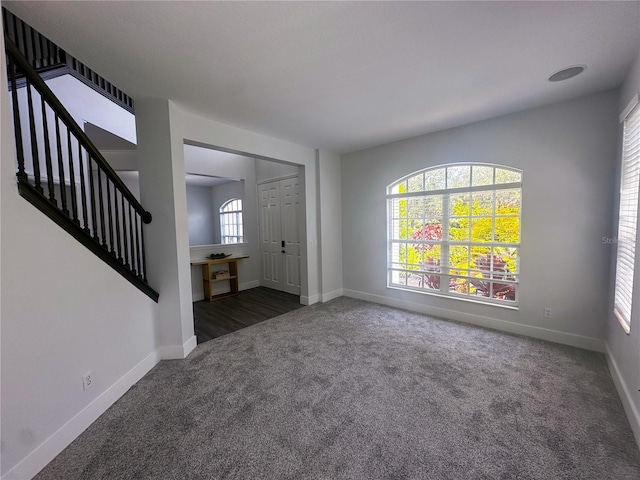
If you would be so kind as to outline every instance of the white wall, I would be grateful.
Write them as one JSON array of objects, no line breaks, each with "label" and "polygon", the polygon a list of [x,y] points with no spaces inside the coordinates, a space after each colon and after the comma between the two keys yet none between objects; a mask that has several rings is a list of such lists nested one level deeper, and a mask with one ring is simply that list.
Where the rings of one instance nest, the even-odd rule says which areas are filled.
[{"label": "white wall", "polygon": [[343,292],[342,275],[343,258],[342,253],[342,228],[341,161],[340,156],[323,150],[317,150],[319,189],[320,198],[319,207],[321,245],[321,276],[322,302],[341,296]]},{"label": "white wall", "polygon": [[289,164],[281,163],[259,159],[256,159],[256,182],[262,182],[298,174],[298,166]]},{"label": "white wall", "polygon": [[[604,320],[607,316],[610,249],[602,244],[602,237],[610,235],[610,223],[616,163],[618,92],[612,91],[546,107],[514,114],[346,155],[342,159],[343,267],[345,294],[423,311],[445,317],[594,349],[603,350]],[[386,186],[409,173],[434,165],[466,161],[502,164],[523,169],[523,188],[520,307],[514,310],[386,288]],[[552,319],[543,318],[543,307],[552,308]]]},{"label": "white wall", "polygon": [[275,159],[283,162],[302,166],[300,177],[305,195],[305,216],[306,236],[304,240],[306,247],[302,249],[302,264],[301,272],[302,286],[301,303],[310,304],[318,302],[321,296],[319,255],[318,244],[319,219],[317,213],[318,194],[315,150],[307,147],[276,139],[224,124],[182,110],[174,119],[175,124],[181,128],[185,143],[189,144],[207,146],[264,159]]},{"label": "white wall", "polygon": [[[633,297],[633,309],[630,334],[625,333],[613,313],[613,301],[615,270],[615,247],[611,245],[611,269],[610,295],[607,312],[607,330],[606,335],[608,359],[611,371],[638,443],[640,444],[640,301],[640,290],[636,287]],[[622,112],[634,96],[640,92],[640,45],[639,54],[621,90],[620,102],[618,104],[618,113]],[[611,211],[611,216],[614,220],[611,231],[610,237],[617,237],[617,209],[619,194],[620,162],[621,152],[619,149],[617,169],[617,182],[612,196],[615,200],[615,206]],[[635,276],[640,275],[640,255],[636,254]],[[621,131],[619,145],[621,141]]]},{"label": "white wall", "polygon": [[146,226],[145,237],[147,274],[149,282],[160,294],[156,314],[157,330],[156,342],[162,358],[184,358],[196,345],[192,307],[184,155],[180,130],[171,125],[171,117],[175,107],[171,101],[160,99],[136,99],[136,124],[138,141],[137,145],[141,203],[153,216],[153,221]]},{"label": "white wall", "polygon": [[[244,195],[243,214],[244,218],[246,242],[238,245],[190,247],[190,260],[202,259],[213,253],[228,253],[236,255],[248,255],[249,257],[238,262],[239,286],[241,290],[255,287],[259,285],[260,266],[259,249],[255,169],[255,160],[251,157],[240,155],[236,155],[191,145],[184,145],[185,167],[188,173],[238,179],[243,179]],[[191,266],[191,279],[192,301],[204,300],[201,266]]]},{"label": "white wall", "polygon": [[71,75],[65,75],[46,81],[47,85],[84,130],[84,122],[89,122],[132,143],[137,145],[136,132],[136,120],[135,115],[123,109],[107,98],[89,87]]},{"label": "white wall", "polygon": [[191,185],[186,185],[188,217],[189,243],[190,246],[201,245],[207,245],[219,243],[220,235],[218,231],[216,236],[215,224],[216,218],[220,216],[215,213],[213,203],[213,191],[212,187]]},{"label": "white wall", "polygon": [[[15,155],[7,92],[4,54],[0,63],[1,90],[0,105],[2,117],[0,174],[1,190],[0,282],[2,286],[0,300],[1,336],[1,473],[4,478],[24,479],[33,476],[157,362],[155,347],[154,302],[127,281],[20,196],[15,185]],[[82,375],[91,371],[94,385],[87,391],[82,390]],[[0,39],[0,49],[4,50],[4,42]]]}]

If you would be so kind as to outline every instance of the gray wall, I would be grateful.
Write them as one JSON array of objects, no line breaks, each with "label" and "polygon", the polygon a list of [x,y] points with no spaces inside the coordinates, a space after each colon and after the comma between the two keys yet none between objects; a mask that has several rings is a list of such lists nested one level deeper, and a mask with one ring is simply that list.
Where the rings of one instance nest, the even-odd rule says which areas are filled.
[{"label": "gray wall", "polygon": [[216,231],[216,219],[219,226],[219,219],[213,204],[212,187],[208,187],[191,185],[186,186],[188,218],[189,242],[190,246],[215,244],[220,242],[220,236],[219,229]]},{"label": "gray wall", "polygon": [[260,182],[298,174],[299,170],[299,166],[260,159],[255,159],[256,178],[256,182]]},{"label": "gray wall", "polygon": [[[640,392],[640,338],[640,290],[636,287],[633,298],[633,308],[630,335],[626,334],[613,314],[613,300],[615,272],[615,250],[612,245],[612,263],[609,304],[608,302],[607,345],[610,365],[613,377],[621,397],[638,443],[640,444]],[[638,47],[639,54],[632,69],[623,85],[617,112],[621,113],[631,100],[640,90],[640,46]],[[618,183],[612,195],[616,203],[610,215],[614,220],[611,237],[617,236],[617,227]],[[640,275],[640,255],[636,252],[635,285],[639,285]],[[618,152],[617,177],[619,183],[621,150]],[[619,131],[620,139],[622,135],[622,124]]]},{"label": "gray wall", "polygon": [[[615,172],[617,163],[616,153],[618,98],[616,90],[506,116],[345,155],[342,162],[343,265],[345,294],[437,314],[446,317],[595,349],[603,349],[604,321],[607,316],[610,248],[602,244],[602,236],[610,236]],[[385,188],[392,182],[412,172],[434,165],[468,161],[502,164],[523,169],[523,190],[520,307],[516,310],[391,289],[386,288],[386,265],[387,257]],[[552,308],[552,319],[543,318],[544,307]]]}]

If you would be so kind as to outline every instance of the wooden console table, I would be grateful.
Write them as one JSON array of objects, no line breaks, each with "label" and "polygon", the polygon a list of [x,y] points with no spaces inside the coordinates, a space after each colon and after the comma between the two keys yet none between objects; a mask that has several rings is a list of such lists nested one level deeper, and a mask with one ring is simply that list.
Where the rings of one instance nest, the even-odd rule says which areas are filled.
[{"label": "wooden console table", "polygon": [[[213,301],[228,297],[238,295],[238,273],[237,264],[238,260],[250,257],[243,254],[243,256],[232,256],[221,259],[207,259],[192,261],[190,265],[201,265],[203,282],[204,298]],[[217,279],[212,278],[214,271],[210,268],[214,265],[220,264],[229,264],[229,277]],[[230,292],[218,294],[213,294],[212,284],[216,282],[223,282],[228,281],[230,285]]]}]

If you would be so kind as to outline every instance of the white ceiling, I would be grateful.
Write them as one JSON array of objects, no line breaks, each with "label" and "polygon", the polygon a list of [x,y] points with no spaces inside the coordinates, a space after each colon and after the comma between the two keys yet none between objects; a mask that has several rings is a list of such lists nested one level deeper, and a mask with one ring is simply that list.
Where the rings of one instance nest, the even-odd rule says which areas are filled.
[{"label": "white ceiling", "polygon": [[[640,48],[640,2],[3,2],[9,9],[133,97],[151,96],[171,99],[181,107],[219,121],[314,148],[323,148],[343,153],[612,88],[619,86]],[[588,65],[584,74],[565,82],[553,83],[545,81],[552,72],[574,64]]]}]

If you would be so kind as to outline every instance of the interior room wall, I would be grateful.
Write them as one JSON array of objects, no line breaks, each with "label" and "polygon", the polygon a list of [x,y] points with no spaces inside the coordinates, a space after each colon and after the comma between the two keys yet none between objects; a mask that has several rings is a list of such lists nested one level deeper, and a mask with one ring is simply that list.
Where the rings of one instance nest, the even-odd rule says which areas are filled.
[{"label": "interior room wall", "polygon": [[[1,474],[4,478],[29,479],[65,447],[158,361],[155,348],[154,302],[132,285],[24,199],[18,195],[15,178],[15,155],[8,96],[3,94],[0,98],[1,123],[0,136],[0,215],[2,227],[0,241],[0,280],[2,287],[0,301],[1,335],[0,356],[2,386],[0,399],[2,440],[1,445]],[[1,91],[7,92],[5,56],[0,61]],[[89,372],[93,375],[91,388],[83,392],[82,376]],[[4,41],[0,39],[0,49],[4,50]]]},{"label": "interior room wall", "polygon": [[[256,179],[255,160],[251,157],[239,155],[232,155],[215,150],[189,145],[184,145],[185,167],[188,173],[238,179],[243,179],[243,195],[244,201],[243,208],[246,242],[242,244],[210,247],[206,246],[190,248],[190,256],[192,260],[202,259],[213,253],[225,253],[237,255],[248,255],[249,257],[238,262],[239,288],[242,290],[259,286],[260,267],[257,216]],[[204,300],[201,266],[191,266],[191,279],[192,301]]]},{"label": "interior room wall", "polygon": [[216,219],[219,226],[219,220],[213,202],[213,188],[204,186],[188,185],[186,187],[188,216],[189,242],[189,246],[206,245],[220,243],[220,237],[219,230],[216,230]]},{"label": "interior room wall", "polygon": [[[609,234],[616,161],[618,91],[608,91],[603,93],[509,115],[349,154],[342,157],[343,269],[345,295],[386,303],[472,323],[598,350],[604,349],[604,319],[607,315],[610,250],[600,240]],[[399,178],[427,167],[457,162],[475,162],[500,164],[523,169],[520,305],[517,310],[387,288],[387,263],[386,187]],[[545,319],[543,315],[545,306],[551,308],[552,317]]]},{"label": "interior room wall", "polygon": [[343,288],[342,278],[343,272],[342,239],[341,160],[339,155],[323,150],[317,150],[319,177],[320,210],[321,228],[320,234],[321,268],[322,301],[327,301],[343,295]]},{"label": "interior room wall", "polygon": [[321,227],[317,213],[318,203],[316,158],[314,149],[228,125],[182,110],[180,118],[175,121],[180,123],[185,144],[192,145],[210,146],[232,152],[237,152],[263,159],[275,159],[286,163],[299,165],[299,175],[302,183],[301,188],[305,196],[305,216],[304,243],[306,247],[301,251],[302,263],[301,271],[302,283],[301,303],[312,304],[319,301],[321,295],[318,238]]},{"label": "interior room wall", "polygon": [[[615,244],[608,244],[611,251],[611,279],[609,291],[610,295],[607,310],[607,329],[606,336],[608,360],[613,377],[623,402],[637,441],[640,445],[640,316],[640,290],[637,286],[639,282],[635,281],[636,286],[632,301],[633,307],[630,333],[626,335],[613,312],[613,306],[615,271]],[[618,113],[622,113],[634,96],[640,92],[640,45],[638,49],[639,54],[623,85],[618,106]],[[617,163],[616,187],[612,193],[615,203],[610,215],[614,220],[609,237],[613,238],[617,236],[617,225],[621,150],[618,151]],[[636,254],[635,276],[640,277],[640,255]],[[622,125],[618,123],[619,129],[619,146],[622,138]]]},{"label": "interior room wall", "polygon": [[298,166],[289,164],[282,163],[260,159],[255,159],[256,175],[256,180],[258,183],[270,180],[298,174]]}]

